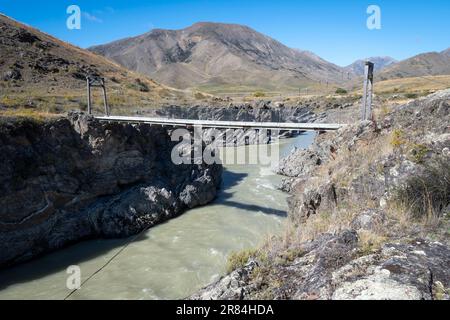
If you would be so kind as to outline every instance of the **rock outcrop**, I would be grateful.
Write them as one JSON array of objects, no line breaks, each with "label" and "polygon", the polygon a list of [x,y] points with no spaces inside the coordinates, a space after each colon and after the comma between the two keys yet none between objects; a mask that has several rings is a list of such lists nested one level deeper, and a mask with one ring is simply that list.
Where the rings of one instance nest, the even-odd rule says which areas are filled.
[{"label": "rock outcrop", "polygon": [[174,146],[166,129],[158,127],[100,123],[83,114],[72,114],[68,117],[41,124],[31,120],[15,121],[5,121],[0,124],[0,213],[0,266],[6,266],[27,260],[46,252],[57,249],[82,239],[98,237],[126,237],[140,232],[158,223],[181,214],[186,209],[206,204],[214,199],[221,182],[222,165],[190,164],[176,165],[171,162],[171,151]]},{"label": "rock outcrop", "polygon": [[258,261],[251,261],[245,266],[234,271],[217,282],[197,292],[191,299],[198,300],[275,299],[316,300],[414,300],[450,299],[450,274],[447,267],[450,262],[450,248],[438,242],[427,242],[419,238],[406,244],[390,243],[383,246],[377,253],[361,256],[357,250],[358,237],[355,231],[347,230],[337,235],[324,234],[311,242],[305,244],[298,250],[302,250],[301,256],[291,262],[272,266],[270,278],[277,281],[276,286],[259,277],[263,270]]},{"label": "rock outcrop", "polygon": [[191,299],[382,299],[450,299],[450,240],[449,236],[450,192],[450,90],[446,90],[392,109],[376,123],[367,121],[348,126],[336,132],[319,135],[308,150],[295,150],[281,162],[277,172],[288,176],[282,187],[289,192],[289,216],[292,227],[282,239],[274,240],[254,252],[248,263],[195,294]]}]

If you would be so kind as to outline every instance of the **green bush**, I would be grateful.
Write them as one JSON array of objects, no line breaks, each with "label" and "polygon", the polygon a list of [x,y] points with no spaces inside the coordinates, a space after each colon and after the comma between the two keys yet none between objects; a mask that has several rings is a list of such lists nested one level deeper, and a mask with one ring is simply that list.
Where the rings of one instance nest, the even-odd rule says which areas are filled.
[{"label": "green bush", "polygon": [[265,93],[260,91],[258,91],[254,93],[253,96],[256,97],[265,97]]},{"label": "green bush", "polygon": [[391,141],[391,145],[395,148],[399,148],[406,144],[407,142],[404,136],[405,136],[404,132],[400,129],[395,129],[392,133]]},{"label": "green bush", "polygon": [[414,144],[411,146],[410,153],[410,157],[412,161],[418,164],[422,164],[430,150],[429,149],[427,146],[420,144]]},{"label": "green bush", "polygon": [[236,269],[244,267],[248,262],[251,257],[255,258],[259,252],[255,249],[247,249],[237,252],[232,252],[228,258],[227,265],[227,272],[229,273]]},{"label": "green bush", "polygon": [[342,88],[337,88],[336,93],[337,94],[346,94],[348,93],[347,90],[346,90]]},{"label": "green bush", "polygon": [[406,93],[405,96],[406,98],[411,99],[415,99],[419,96],[415,93]]}]

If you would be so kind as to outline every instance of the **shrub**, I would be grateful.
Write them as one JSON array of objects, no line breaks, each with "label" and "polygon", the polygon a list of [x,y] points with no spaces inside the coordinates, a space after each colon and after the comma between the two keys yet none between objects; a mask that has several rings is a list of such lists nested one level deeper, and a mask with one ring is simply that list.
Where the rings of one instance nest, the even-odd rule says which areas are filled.
[{"label": "shrub", "polygon": [[432,161],[424,166],[424,171],[419,175],[411,177],[400,187],[395,190],[394,196],[394,200],[414,218],[426,218],[430,219],[441,215],[443,210],[450,204],[450,162],[443,158]]},{"label": "shrub", "polygon": [[404,133],[403,131],[399,129],[395,129],[392,133],[391,141],[391,145],[396,148],[400,148],[402,146],[406,143],[406,139],[404,137]]},{"label": "shrub", "polygon": [[430,151],[428,147],[424,145],[420,144],[413,144],[410,151],[410,157],[412,161],[418,164],[422,164],[423,163],[426,156],[429,152]]},{"label": "shrub", "polygon": [[149,92],[150,90],[147,84],[142,81],[142,80],[138,78],[139,79],[135,79],[135,83],[128,84],[126,87],[130,89],[142,92]]},{"label": "shrub", "polygon": [[232,252],[228,258],[227,265],[227,272],[229,273],[236,269],[244,267],[248,262],[250,258],[258,256],[257,255],[258,251],[255,249],[248,249],[237,252]]},{"label": "shrub", "polygon": [[258,91],[254,93],[253,96],[256,97],[265,97],[265,93],[260,91]]},{"label": "shrub", "polygon": [[347,90],[346,90],[342,88],[337,88],[336,93],[337,94],[346,94],[348,93]]},{"label": "shrub", "polygon": [[207,98],[207,96],[200,92],[195,92],[194,94],[194,98],[198,100],[202,100]]},{"label": "shrub", "polygon": [[413,93],[406,93],[405,96],[406,98],[411,99],[415,99],[419,96],[417,94]]}]

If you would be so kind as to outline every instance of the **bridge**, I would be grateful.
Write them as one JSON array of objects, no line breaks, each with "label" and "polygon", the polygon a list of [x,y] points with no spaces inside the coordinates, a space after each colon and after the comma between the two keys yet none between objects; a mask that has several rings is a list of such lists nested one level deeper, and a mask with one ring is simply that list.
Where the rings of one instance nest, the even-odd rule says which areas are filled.
[{"label": "bridge", "polygon": [[165,126],[180,127],[199,127],[206,128],[229,129],[262,129],[286,131],[331,131],[339,129],[344,126],[340,124],[318,123],[308,123],[274,122],[254,122],[232,121],[201,120],[183,119],[168,119],[164,118],[142,117],[118,116],[95,116],[95,119],[104,122],[115,122],[137,124],[141,123]]},{"label": "bridge", "polygon": [[[87,75],[88,114],[92,114],[91,99],[91,87],[101,87],[103,90],[105,112],[105,116],[95,116],[95,119],[101,121],[140,124],[138,123],[177,127],[184,127],[188,128],[195,127],[225,129],[261,129],[287,131],[318,131],[320,132],[337,130],[344,126],[343,124],[326,123],[303,123],[281,122],[255,122],[233,121],[200,120],[184,119],[173,119],[146,117],[120,116],[111,116],[107,100],[105,81],[104,78],[95,77]],[[368,120],[372,119],[372,109],[373,77],[374,64],[369,61],[365,61],[365,73],[363,91],[363,101],[361,109],[362,116],[362,120]]]}]

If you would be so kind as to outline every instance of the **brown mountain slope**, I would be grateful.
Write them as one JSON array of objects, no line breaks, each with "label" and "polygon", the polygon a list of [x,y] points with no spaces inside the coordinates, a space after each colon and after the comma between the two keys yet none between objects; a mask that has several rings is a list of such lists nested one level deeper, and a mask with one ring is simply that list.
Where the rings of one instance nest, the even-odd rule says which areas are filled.
[{"label": "brown mountain slope", "polygon": [[325,82],[339,82],[342,78],[342,69],[308,52],[292,49],[271,38],[242,25],[204,22],[195,24],[185,29],[179,30],[164,30],[158,29],[137,37],[124,39],[108,44],[89,48],[94,52],[101,54],[132,70],[148,75],[165,84],[181,88],[199,87],[205,89],[211,89],[219,87],[245,86],[270,90],[291,89],[297,89],[312,83]]},{"label": "brown mountain slope", "polygon": [[[0,113],[5,114],[13,113],[25,107],[29,110],[36,110],[57,113],[72,109],[78,109],[86,106],[86,74],[96,74],[106,78],[111,107],[144,106],[149,106],[158,104],[167,100],[183,97],[184,93],[161,85],[141,75],[136,74],[94,53],[78,48],[0,14]],[[102,102],[100,94],[96,94],[93,101],[98,105]]]},{"label": "brown mountain slope", "polygon": [[389,79],[423,76],[450,75],[450,48],[445,51],[441,52],[433,52],[420,54],[408,59],[399,62],[388,67],[381,72],[379,76],[382,80]]}]

